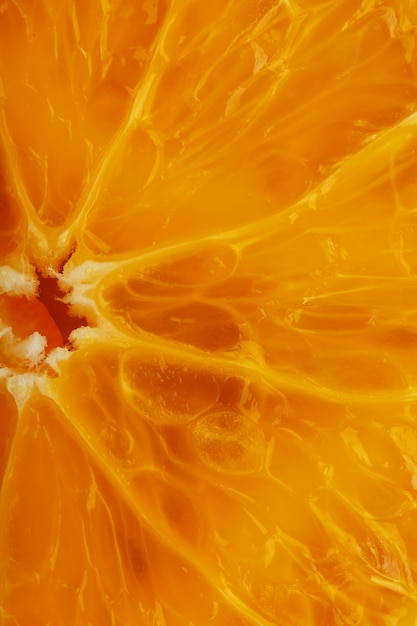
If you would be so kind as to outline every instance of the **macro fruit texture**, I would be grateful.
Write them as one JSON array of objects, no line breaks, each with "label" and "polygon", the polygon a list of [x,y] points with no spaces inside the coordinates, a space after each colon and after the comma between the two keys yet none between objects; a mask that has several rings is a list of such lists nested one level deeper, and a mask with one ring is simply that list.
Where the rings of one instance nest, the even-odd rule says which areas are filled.
[{"label": "macro fruit texture", "polygon": [[417,98],[416,3],[412,0],[254,0],[202,2],[198,0],[1,0],[0,5],[1,182],[0,197],[0,626],[414,626],[417,622],[417,392]]}]

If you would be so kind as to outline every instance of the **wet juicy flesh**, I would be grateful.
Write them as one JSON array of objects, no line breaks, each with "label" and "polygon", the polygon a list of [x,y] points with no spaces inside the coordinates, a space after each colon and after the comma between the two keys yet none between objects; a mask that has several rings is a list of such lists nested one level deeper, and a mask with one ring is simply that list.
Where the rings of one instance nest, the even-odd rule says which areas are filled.
[{"label": "wet juicy flesh", "polygon": [[0,625],[14,626],[415,626],[417,621],[417,96],[416,3],[412,0],[240,0],[113,0],[2,0],[0,12]]}]

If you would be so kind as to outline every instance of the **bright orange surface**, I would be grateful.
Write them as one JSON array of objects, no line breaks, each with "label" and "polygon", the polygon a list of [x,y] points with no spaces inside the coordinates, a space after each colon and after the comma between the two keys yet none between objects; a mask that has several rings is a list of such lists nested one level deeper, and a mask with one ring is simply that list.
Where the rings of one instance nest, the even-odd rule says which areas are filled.
[{"label": "bright orange surface", "polygon": [[0,5],[0,626],[415,626],[417,622],[417,12],[414,0],[240,0],[113,0],[4,0]]}]

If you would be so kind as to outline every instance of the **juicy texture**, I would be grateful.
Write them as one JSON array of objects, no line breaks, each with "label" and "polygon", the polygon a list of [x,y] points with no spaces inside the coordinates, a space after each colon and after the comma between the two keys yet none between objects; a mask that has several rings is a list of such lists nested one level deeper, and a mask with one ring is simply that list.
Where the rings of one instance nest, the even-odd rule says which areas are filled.
[{"label": "juicy texture", "polygon": [[[412,626],[416,621],[417,363],[416,273],[417,269],[417,95],[416,10],[414,1],[246,0],[231,2],[187,0],[51,1],[7,0],[0,5],[1,178],[0,182],[0,621],[3,626],[131,625],[157,626]],[[42,304],[42,285],[53,279],[79,327],[66,339],[58,329],[77,326],[49,301]]]}]

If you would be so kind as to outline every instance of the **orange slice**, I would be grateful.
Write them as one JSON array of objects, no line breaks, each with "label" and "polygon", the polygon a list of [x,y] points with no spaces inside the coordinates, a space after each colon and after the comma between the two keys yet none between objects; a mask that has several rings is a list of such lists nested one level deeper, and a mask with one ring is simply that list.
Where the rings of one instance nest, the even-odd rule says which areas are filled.
[{"label": "orange slice", "polygon": [[134,0],[3,0],[0,7],[0,626],[408,626],[416,624],[417,348],[416,282],[417,262],[417,156],[416,7],[410,0],[281,0],[218,1]]}]

